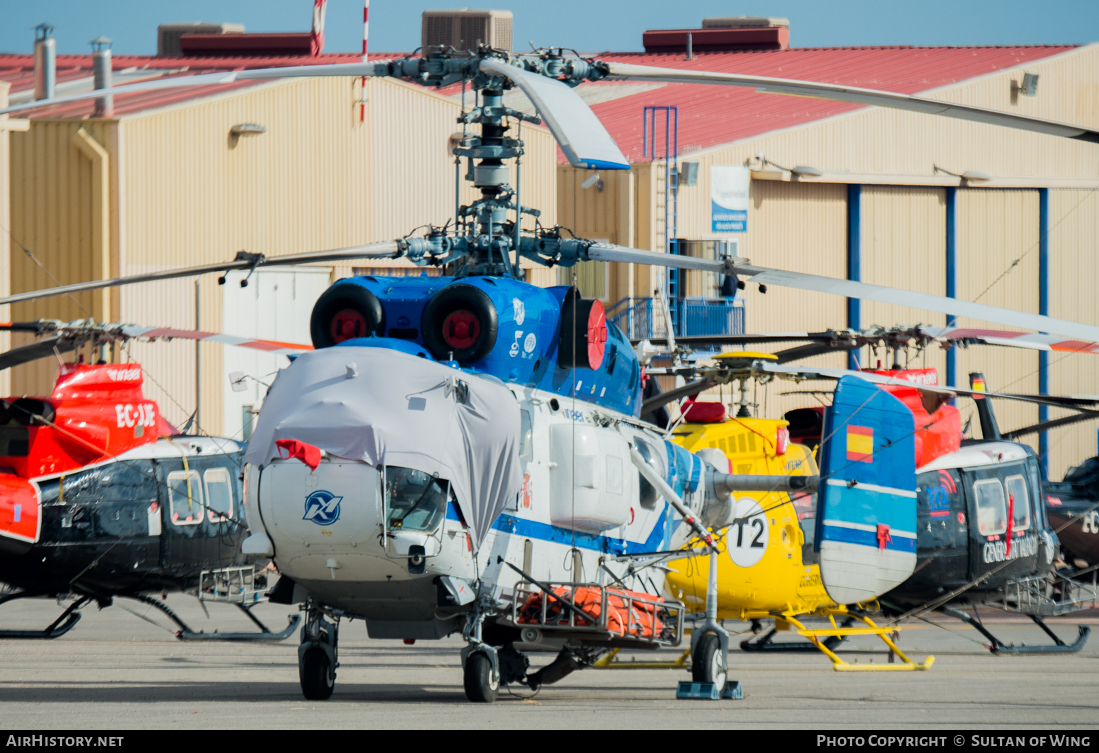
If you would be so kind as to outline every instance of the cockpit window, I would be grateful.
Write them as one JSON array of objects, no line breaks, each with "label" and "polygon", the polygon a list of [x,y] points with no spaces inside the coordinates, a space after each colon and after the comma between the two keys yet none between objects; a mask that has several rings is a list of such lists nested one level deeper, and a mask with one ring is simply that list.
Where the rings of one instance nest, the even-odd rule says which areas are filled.
[{"label": "cockpit window", "polygon": [[445,515],[449,492],[449,481],[435,478],[425,472],[394,466],[386,466],[385,471],[385,497],[387,524],[389,530],[433,531],[438,528]]},{"label": "cockpit window", "polygon": [[799,525],[802,529],[807,544],[812,545],[815,532],[815,517],[817,502],[817,494],[791,494],[791,501],[797,513]]},{"label": "cockpit window", "polygon": [[1026,480],[1021,474],[1004,479],[1009,499],[1009,504],[1012,508],[1013,526],[1013,531],[1020,531],[1029,530],[1031,523],[1030,506]]},{"label": "cockpit window", "polygon": [[1007,523],[1006,502],[1003,488],[999,480],[993,478],[974,482],[974,488],[977,506],[978,520],[978,529],[981,536],[990,536],[1005,533],[1007,529]]}]

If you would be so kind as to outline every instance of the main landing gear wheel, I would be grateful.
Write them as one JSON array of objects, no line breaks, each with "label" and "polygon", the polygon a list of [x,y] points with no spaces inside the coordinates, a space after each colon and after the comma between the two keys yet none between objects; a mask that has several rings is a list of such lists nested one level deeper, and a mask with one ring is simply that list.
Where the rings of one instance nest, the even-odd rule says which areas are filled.
[{"label": "main landing gear wheel", "polygon": [[692,658],[692,681],[697,682],[713,683],[716,687],[719,694],[723,692],[726,684],[728,671],[725,654],[721,651],[718,636],[711,633],[705,635],[699,640]]},{"label": "main landing gear wheel", "polygon": [[482,651],[473,652],[467,659],[464,668],[464,686],[467,697],[470,701],[477,703],[490,703],[495,701],[499,688],[499,682],[494,676],[491,659]]},{"label": "main landing gear wheel", "polygon": [[307,700],[327,700],[333,694],[335,679],[335,671],[327,652],[320,648],[310,648],[303,653],[299,663],[299,674],[302,691]]}]

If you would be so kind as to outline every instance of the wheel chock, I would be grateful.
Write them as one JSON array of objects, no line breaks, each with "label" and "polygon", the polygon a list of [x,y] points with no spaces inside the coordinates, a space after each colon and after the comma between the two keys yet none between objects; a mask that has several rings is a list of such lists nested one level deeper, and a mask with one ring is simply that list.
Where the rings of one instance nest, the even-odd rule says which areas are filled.
[{"label": "wheel chock", "polygon": [[676,699],[718,700],[723,699],[739,700],[743,699],[743,691],[739,681],[727,681],[723,692],[719,693],[714,683],[683,681],[678,683]]},{"label": "wheel chock", "polygon": [[720,694],[715,683],[702,682],[680,681],[677,686],[676,699],[719,700]]}]

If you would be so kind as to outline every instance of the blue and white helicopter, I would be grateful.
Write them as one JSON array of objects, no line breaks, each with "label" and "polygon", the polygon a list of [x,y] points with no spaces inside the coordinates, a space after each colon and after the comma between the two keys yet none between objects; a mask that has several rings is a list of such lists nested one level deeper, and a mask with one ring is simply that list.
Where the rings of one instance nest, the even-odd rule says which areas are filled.
[{"label": "blue and white helicopter", "polygon": [[[907,579],[915,565],[916,502],[912,415],[898,400],[856,375],[840,378],[826,422],[818,477],[745,477],[719,472],[724,458],[688,453],[640,418],[642,366],[624,334],[607,323],[600,302],[582,299],[575,287],[539,288],[522,281],[519,258],[554,267],[594,259],[720,272],[754,284],[784,286],[905,305],[1094,341],[1099,328],[948,298],[758,266],[743,258],[695,259],[563,237],[557,228],[521,229],[520,186],[509,187],[506,162],[522,154],[523,142],[507,134],[510,121],[544,121],[572,165],[590,169],[629,169],[628,161],[572,87],[585,80],[629,80],[730,85],[943,115],[1099,143],[1099,131],[913,96],[811,82],[609,63],[549,48],[519,55],[483,47],[471,53],[430,47],[419,54],[385,62],[262,69],[168,78],[7,107],[0,115],[77,99],[171,87],[305,76],[389,76],[431,87],[470,83],[479,103],[463,120],[481,127],[455,147],[482,198],[460,209],[455,224],[392,242],[273,258],[241,253],[233,262],[67,286],[0,299],[1,304],[83,290],[265,265],[368,258],[405,258],[418,265],[444,267],[445,276],[416,278],[359,277],[338,281],[317,302],[310,321],[315,351],[301,355],[278,376],[266,398],[245,459],[246,507],[250,532],[243,551],[272,558],[282,575],[271,601],[300,604],[307,618],[298,652],[301,687],[307,699],[328,699],[335,688],[340,620],[364,620],[371,638],[417,640],[461,634],[465,690],[471,701],[491,702],[502,685],[538,687],[558,680],[615,647],[655,648],[681,642],[685,617],[683,606],[663,596],[663,563],[696,541],[695,554],[710,557],[710,593],[691,634],[693,678],[723,691],[727,675],[727,634],[716,622],[714,531],[733,522],[737,490],[819,490],[817,545],[823,583],[837,603],[867,602]],[[540,118],[505,108],[502,94],[513,87],[526,93]],[[557,652],[550,665],[528,672],[530,651]]]}]

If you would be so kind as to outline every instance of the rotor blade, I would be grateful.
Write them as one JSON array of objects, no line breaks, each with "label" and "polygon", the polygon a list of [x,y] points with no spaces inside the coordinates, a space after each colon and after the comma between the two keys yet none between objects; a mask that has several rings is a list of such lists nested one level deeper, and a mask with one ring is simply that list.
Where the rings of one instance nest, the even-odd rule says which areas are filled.
[{"label": "rotor blade", "polygon": [[13,113],[81,100],[176,88],[227,84],[253,80],[267,80],[283,78],[331,76],[370,77],[376,75],[376,62],[358,63],[254,69],[162,78],[27,102],[0,109],[0,115]]},{"label": "rotor blade", "polygon": [[38,332],[40,327],[40,322],[37,321],[33,322],[6,322],[0,323],[0,331],[29,332]]},{"label": "rotor blade", "polygon": [[1099,343],[1076,340],[1065,340],[1060,337],[1038,334],[998,330],[990,330],[952,327],[918,327],[918,333],[944,341],[955,341],[959,340],[972,341],[990,345],[1027,348],[1048,351],[1055,351],[1089,353],[1099,353]]},{"label": "rotor blade", "polygon": [[846,352],[858,348],[858,343],[848,342],[817,342],[784,350],[775,353],[778,365],[833,352]]},{"label": "rotor blade", "polygon": [[481,71],[506,77],[516,85],[531,101],[557,141],[572,167],[591,169],[630,169],[629,163],[596,115],[574,90],[560,81],[530,72],[496,59],[485,59],[479,65]]},{"label": "rotor blade", "polygon": [[1099,405],[1097,401],[1077,398],[1053,396],[1043,396],[986,392],[956,387],[946,387],[935,385],[927,385],[896,377],[891,377],[871,372],[819,367],[803,367],[773,364],[765,361],[758,361],[753,366],[759,370],[781,376],[805,379],[838,379],[844,376],[854,376],[879,385],[901,387],[950,396],[960,395],[975,398],[998,398],[1065,408],[1081,408]]},{"label": "rotor blade", "polygon": [[1075,415],[1049,420],[1001,434],[1002,438],[1014,441],[1023,436],[1073,424],[1092,419],[1099,418],[1099,411],[1084,411]]},{"label": "rotor blade", "polygon": [[[796,342],[815,340],[830,340],[835,339],[835,335],[826,332],[816,333],[791,332],[789,333],[765,333],[754,335],[679,336],[675,338],[676,343],[698,347],[708,345],[739,345],[759,343]],[[665,337],[652,337],[632,340],[632,344],[636,344],[647,338],[651,344],[666,344],[669,340]]]},{"label": "rotor blade", "polygon": [[54,355],[55,351],[64,353],[74,350],[77,346],[74,341],[59,337],[53,337],[15,348],[0,354],[0,371]]},{"label": "rotor blade", "polygon": [[753,362],[750,367],[735,369],[721,366],[707,367],[680,367],[649,369],[647,373],[655,375],[705,375],[702,380],[724,383],[754,372],[765,372],[779,377],[800,380],[837,380],[845,376],[854,376],[875,384],[921,390],[950,397],[963,396],[978,399],[986,397],[1013,400],[1076,410],[1099,407],[1099,396],[1085,396],[1071,397],[988,392],[963,388],[921,384],[907,379],[873,372],[825,367],[805,367],[781,364],[761,359]]},{"label": "rotor blade", "polygon": [[0,305],[27,301],[74,293],[145,282],[199,276],[211,273],[244,269],[262,266],[278,266],[366,258],[397,258],[403,253],[397,241],[384,242],[327,251],[311,252],[265,258],[258,262],[250,260],[237,260],[228,262],[104,280],[98,280],[17,294],[0,298]]},{"label": "rotor blade", "polygon": [[254,349],[278,355],[288,355],[313,350],[313,346],[291,343],[192,330],[182,330],[167,328],[143,327],[128,325],[121,328],[122,333],[129,337],[140,337],[154,339],[162,338],[169,339],[176,338],[218,343]]},{"label": "rotor blade", "polygon": [[951,298],[852,281],[756,266],[749,263],[738,263],[681,256],[603,244],[592,244],[585,252],[587,260],[614,261],[726,273],[750,278],[753,283],[800,289],[865,300],[870,300],[928,310],[950,315],[968,317],[1090,341],[1099,341],[1099,327],[1093,326]]},{"label": "rotor blade", "polygon": [[706,379],[702,379],[660,394],[643,403],[639,415],[644,415],[680,398],[700,392],[715,386],[716,382]]},{"label": "rotor blade", "polygon": [[1095,143],[1099,143],[1099,131],[1069,124],[898,93],[841,85],[729,73],[669,69],[610,62],[608,79],[615,79],[666,83],[713,84],[754,88],[767,93],[796,95],[864,105],[885,107],[972,121]]}]

